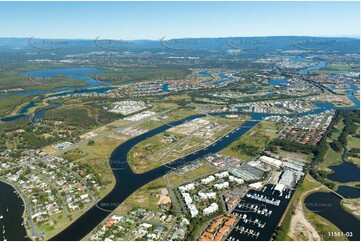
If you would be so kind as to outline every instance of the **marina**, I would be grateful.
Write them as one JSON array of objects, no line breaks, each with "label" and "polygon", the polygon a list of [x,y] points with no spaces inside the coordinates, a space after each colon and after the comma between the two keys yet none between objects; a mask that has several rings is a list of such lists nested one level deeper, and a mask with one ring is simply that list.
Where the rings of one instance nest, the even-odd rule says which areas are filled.
[{"label": "marina", "polygon": [[283,193],[273,190],[275,186],[272,184],[266,184],[260,191],[254,190],[250,190],[239,203],[232,212],[233,215],[236,215],[239,220],[235,227],[228,236],[226,240],[231,241],[246,240],[244,241],[255,240],[270,240],[275,229],[288,204],[293,193],[291,190],[287,189]]},{"label": "marina", "polygon": [[25,229],[23,225],[23,219],[22,215],[24,210],[23,203],[21,199],[16,192],[13,187],[5,183],[0,182],[0,189],[1,193],[0,200],[0,240],[5,241],[24,240],[28,240],[27,235]]}]

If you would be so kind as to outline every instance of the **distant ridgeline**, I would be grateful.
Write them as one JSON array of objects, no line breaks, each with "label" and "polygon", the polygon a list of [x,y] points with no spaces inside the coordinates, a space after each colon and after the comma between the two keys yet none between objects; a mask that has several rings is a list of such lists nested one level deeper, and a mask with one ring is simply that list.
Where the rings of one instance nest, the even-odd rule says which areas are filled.
[{"label": "distant ridgeline", "polygon": [[59,52],[78,53],[83,52],[108,50],[111,51],[161,51],[176,52],[182,50],[181,52],[210,51],[222,51],[233,50],[259,52],[275,52],[279,50],[285,51],[290,50],[299,50],[318,51],[321,49],[324,51],[330,51],[337,50],[343,52],[359,53],[360,40],[356,38],[350,38],[336,37],[328,38],[314,37],[277,36],[273,37],[245,37],[199,38],[170,39],[148,40],[136,40],[130,41],[126,40],[96,39],[83,40],[75,39],[53,39],[31,38],[0,38],[0,51],[17,51],[34,49],[38,48],[51,49]]}]

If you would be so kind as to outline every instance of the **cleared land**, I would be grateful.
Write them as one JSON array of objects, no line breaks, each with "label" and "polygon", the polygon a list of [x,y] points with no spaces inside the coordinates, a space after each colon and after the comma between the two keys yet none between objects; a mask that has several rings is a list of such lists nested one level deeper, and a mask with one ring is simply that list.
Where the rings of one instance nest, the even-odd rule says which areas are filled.
[{"label": "cleared land", "polygon": [[[217,170],[214,166],[209,165],[207,162],[203,161],[202,164],[203,162],[202,166],[194,170],[181,175],[182,174],[179,174],[174,172],[167,176],[167,178],[169,182],[171,185],[172,186],[180,185],[181,184],[188,180],[203,176],[206,174],[214,172]],[[202,161],[197,161],[200,162]]]},{"label": "cleared land", "polygon": [[145,185],[139,189],[130,196],[121,204],[114,210],[114,213],[126,214],[130,213],[134,209],[141,208],[153,211],[161,210],[160,209],[157,203],[161,194],[161,189],[167,187],[163,176]]},{"label": "cleared land", "polygon": [[242,123],[245,118],[244,116],[239,116],[236,118],[230,119],[219,117],[206,117],[194,120],[175,127],[172,127],[166,131],[149,138],[141,142],[131,149],[128,155],[128,160],[134,172],[139,173],[143,173],[164,164],[200,149],[207,147]]},{"label": "cleared land", "polygon": [[282,128],[282,125],[267,121],[263,121],[254,127],[241,137],[230,145],[221,151],[220,153],[224,155],[230,156],[241,159],[241,160],[245,160],[249,159],[258,155],[260,151],[264,149],[271,140],[277,137],[279,132]]}]

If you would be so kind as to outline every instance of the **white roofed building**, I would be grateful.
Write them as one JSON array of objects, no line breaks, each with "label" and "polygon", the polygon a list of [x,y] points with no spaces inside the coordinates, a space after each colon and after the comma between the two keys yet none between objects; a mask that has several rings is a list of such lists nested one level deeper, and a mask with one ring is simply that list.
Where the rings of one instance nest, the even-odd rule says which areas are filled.
[{"label": "white roofed building", "polygon": [[215,180],[215,177],[212,175],[208,176],[207,178],[201,179],[201,184],[207,184]]},{"label": "white roofed building", "polygon": [[190,191],[195,189],[195,184],[193,183],[189,183],[189,184],[182,186],[181,186],[178,188],[181,192]]},{"label": "white roofed building", "polygon": [[263,162],[278,168],[282,166],[283,162],[277,159],[275,159],[271,157],[266,156],[262,156],[258,159],[261,160]]},{"label": "white roofed building", "polygon": [[232,182],[234,182],[238,184],[243,184],[244,182],[244,180],[243,179],[232,176],[229,176],[229,180]]},{"label": "white roofed building", "polygon": [[207,215],[215,212],[219,209],[219,207],[217,203],[212,203],[211,205],[203,210],[203,215]]},{"label": "white roofed building", "polygon": [[216,198],[217,193],[215,192],[203,193],[205,192],[198,192],[198,194],[201,200],[214,199]]},{"label": "white roofed building", "polygon": [[289,170],[285,170],[281,177],[280,182],[279,180],[279,184],[282,184],[288,187],[293,187],[294,185],[295,179],[294,174],[293,172]]},{"label": "white roofed building", "polygon": [[230,187],[229,186],[229,182],[222,182],[224,183],[216,184],[215,183],[214,187],[219,190],[226,188]]},{"label": "white roofed building", "polygon": [[215,174],[216,177],[219,178],[224,178],[229,176],[229,173],[226,171],[223,172]]}]

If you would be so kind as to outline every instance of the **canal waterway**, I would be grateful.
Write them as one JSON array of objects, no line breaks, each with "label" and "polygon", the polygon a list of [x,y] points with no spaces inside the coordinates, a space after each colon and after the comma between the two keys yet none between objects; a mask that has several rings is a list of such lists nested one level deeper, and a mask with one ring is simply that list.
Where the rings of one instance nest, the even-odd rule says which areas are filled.
[{"label": "canal waterway", "polygon": [[[147,183],[199,158],[215,153],[223,149],[233,142],[257,124],[265,117],[272,115],[270,114],[257,114],[255,113],[250,115],[252,120],[244,123],[231,133],[219,140],[213,145],[174,161],[169,164],[161,166],[148,172],[141,174],[135,174],[131,169],[127,161],[127,155],[131,148],[140,142],[168,129],[173,126],[204,116],[203,114],[195,115],[186,118],[172,123],[169,125],[164,125],[137,136],[125,142],[116,148],[112,153],[110,157],[110,166],[112,167],[116,182],[114,189],[100,201],[64,230],[52,238],[52,240],[80,240],[86,235],[95,227],[111,212],[127,198],[139,188]],[[331,109],[336,109],[332,104],[324,103],[315,104],[320,108],[300,115],[315,114]],[[357,102],[352,108],[359,108],[359,102]],[[21,223],[16,227],[21,229]],[[355,238],[358,236],[355,232]],[[220,114],[211,114],[214,115],[222,115]],[[282,211],[278,212],[282,215]],[[19,218],[21,219],[21,214]]]},{"label": "canal waterway", "polygon": [[[340,203],[342,199],[333,193],[327,192],[317,192],[311,194],[306,197],[304,202],[306,207],[311,211],[323,217],[331,222],[339,228],[343,233],[348,235],[348,239],[352,241],[360,241],[360,221],[355,217],[343,209]],[[335,231],[328,231],[331,232],[337,232]]]},{"label": "canal waterway", "polygon": [[24,211],[23,202],[21,198],[15,193],[15,189],[11,186],[5,183],[0,182],[0,240],[16,241],[26,240],[30,240],[25,236],[27,236],[26,231],[23,225],[23,218],[22,216]]}]

